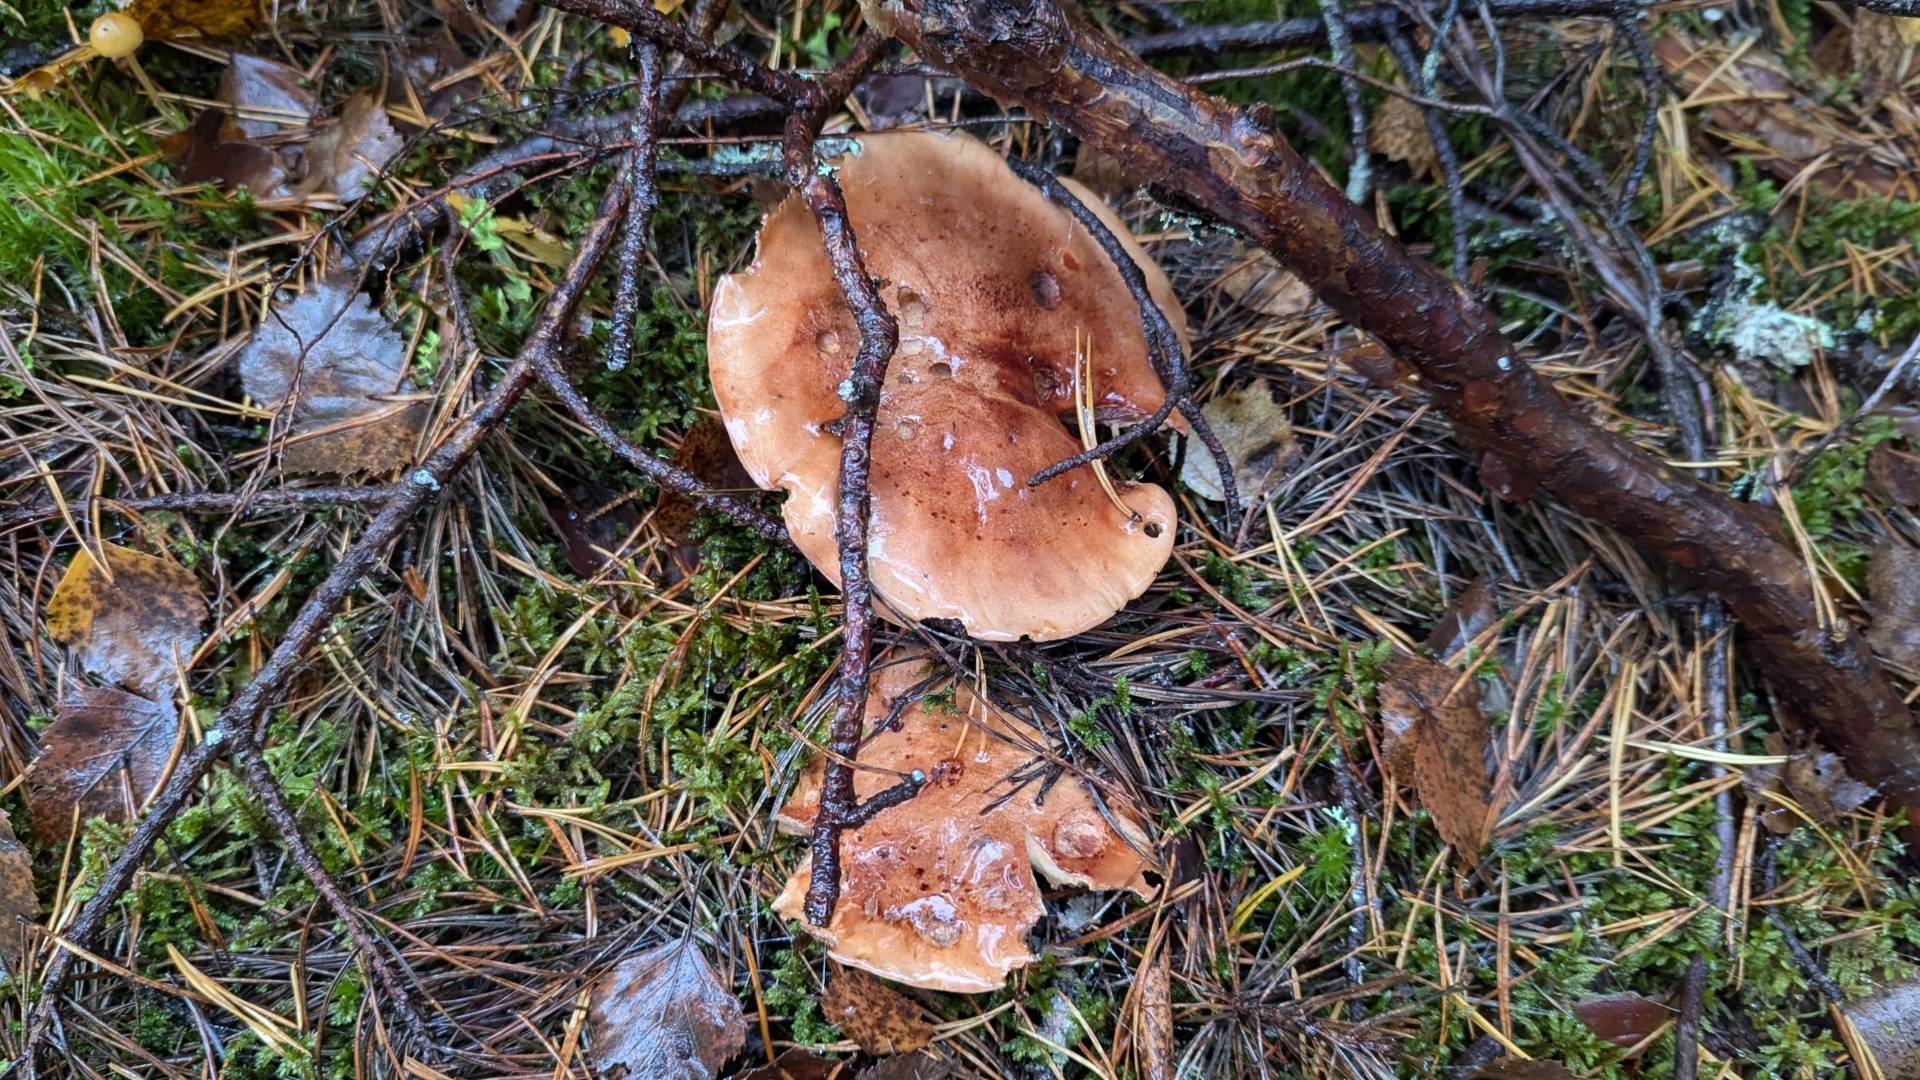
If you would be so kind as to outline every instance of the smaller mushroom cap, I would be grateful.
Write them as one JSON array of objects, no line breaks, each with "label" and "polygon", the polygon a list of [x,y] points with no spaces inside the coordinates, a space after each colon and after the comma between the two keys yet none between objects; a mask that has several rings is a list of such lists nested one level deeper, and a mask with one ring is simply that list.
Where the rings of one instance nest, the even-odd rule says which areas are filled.
[{"label": "smaller mushroom cap", "polygon": [[[1085,783],[1069,773],[1050,785],[1035,748],[1047,745],[1038,730],[983,701],[964,687],[954,687],[952,701],[902,698],[927,687],[931,668],[920,658],[889,664],[876,672],[866,718],[872,734],[860,751],[860,764],[903,773],[920,768],[930,779],[916,797],[841,835],[841,893],[828,927],[807,927],[839,961],[909,985],[955,992],[983,992],[1003,986],[1009,972],[1034,960],[1026,938],[1043,913],[1036,869],[1053,884],[1104,890],[1128,889],[1145,896],[1148,842],[1137,820],[1109,806],[1104,812]],[[817,815],[823,762],[814,763],[779,816],[783,830],[807,832]],[[800,920],[811,872],[803,862],[773,904],[780,916]],[[856,795],[863,800],[895,782],[886,772],[855,770]]]},{"label": "smaller mushroom cap", "polygon": [[[1096,414],[1112,422],[1143,418],[1165,399],[1151,364],[1137,306],[1104,249],[1070,215],[1013,173],[991,147],[966,134],[892,133],[864,138],[835,165],[865,264],[899,323],[900,339],[883,387],[871,453],[870,575],[886,611],[902,619],[957,618],[974,637],[993,640],[1064,638],[1098,625],[1150,586],[1172,551],[1175,504],[1154,484],[1121,485],[1122,513],[1086,466],[1035,488],[1028,478],[1082,449],[1066,422],[1073,418],[1076,359],[1087,342]],[[835,528],[842,443],[834,424],[847,410],[838,393],[859,345],[859,333],[829,270],[818,227],[803,201],[789,196],[763,223],[753,267],[720,280],[710,309],[709,354],[715,394],[739,458],[758,485],[789,492],[782,512],[796,545],[823,574],[839,580]],[[1165,278],[1096,196],[1080,193],[1134,255],[1160,308],[1183,334],[1183,315]]]}]

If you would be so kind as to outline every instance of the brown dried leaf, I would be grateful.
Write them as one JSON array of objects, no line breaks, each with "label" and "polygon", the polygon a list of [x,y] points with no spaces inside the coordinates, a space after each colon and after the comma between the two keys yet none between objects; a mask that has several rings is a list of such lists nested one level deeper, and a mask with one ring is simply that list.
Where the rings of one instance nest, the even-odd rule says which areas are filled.
[{"label": "brown dried leaf", "polygon": [[305,175],[297,190],[304,194],[327,192],[344,201],[358,198],[370,190],[380,172],[406,145],[389,120],[379,93],[370,88],[351,95],[343,105],[340,117],[311,138],[303,158]]},{"label": "brown dried leaf", "polygon": [[1480,1068],[1472,1074],[1472,1080],[1579,1080],[1578,1074],[1558,1063],[1544,1060],[1503,1057]]},{"label": "brown dried leaf", "polygon": [[306,127],[318,105],[313,93],[301,85],[302,73],[293,67],[270,59],[243,53],[233,53],[222,76],[216,99],[230,108],[236,125],[246,137],[255,138],[276,134],[286,127]]},{"label": "brown dried leaf", "polygon": [[426,412],[423,402],[403,400],[402,385],[406,375],[406,342],[347,277],[332,277],[316,283],[300,296],[274,306],[240,355],[239,368],[245,391],[264,407],[282,412],[282,423],[289,434],[283,453],[283,463],[289,471],[345,474],[361,472],[389,473],[409,462]]},{"label": "brown dried leaf", "polygon": [[1391,95],[1373,114],[1368,132],[1370,148],[1387,159],[1406,163],[1415,179],[1439,176],[1438,155],[1427,131],[1424,115],[1419,106],[1401,96]]},{"label": "brown dried leaf", "polygon": [[[1203,406],[1202,412],[1234,466],[1234,478],[1239,496],[1244,500],[1257,501],[1281,480],[1287,470],[1298,458],[1299,452],[1285,408],[1275,398],[1275,388],[1264,380],[1214,397]],[[1186,442],[1181,481],[1201,497],[1222,502],[1225,497],[1215,459],[1196,438]]]},{"label": "brown dried leaf", "polygon": [[1312,289],[1263,250],[1253,249],[1220,278],[1219,287],[1236,303],[1265,315],[1277,318],[1288,318],[1307,312],[1317,301]]},{"label": "brown dried leaf", "polygon": [[1622,993],[1583,999],[1572,1004],[1574,1013],[1596,1036],[1623,1048],[1632,1047],[1642,1042],[1674,1016],[1674,1011],[1662,1002],[1636,993]]},{"label": "brown dried leaf", "polygon": [[933,1055],[926,1052],[899,1055],[883,1059],[859,1074],[859,1080],[947,1080],[954,1072],[954,1065],[951,1060]]},{"label": "brown dried leaf", "polygon": [[262,22],[259,0],[134,0],[123,11],[139,23],[146,38],[152,40],[198,36],[217,38],[236,38],[251,34]]},{"label": "brown dried leaf", "polygon": [[1874,651],[1887,661],[1904,667],[1920,669],[1920,550],[1893,541],[1878,546],[1871,557],[1868,585],[1874,616],[1866,635]]},{"label": "brown dried leaf", "polygon": [[816,1055],[799,1047],[783,1051],[774,1061],[733,1074],[732,1080],[835,1080],[849,1072],[843,1060]]},{"label": "brown dried leaf", "polygon": [[1835,753],[1810,751],[1794,754],[1781,769],[1781,778],[1792,799],[1817,822],[1830,823],[1862,806],[1874,796],[1876,789],[1850,778],[1840,757]]},{"label": "brown dried leaf", "polygon": [[0,969],[9,977],[17,978],[23,975],[25,958],[37,944],[38,938],[29,924],[38,924],[40,904],[35,890],[31,857],[16,835],[8,816],[0,812]]},{"label": "brown dried leaf", "polygon": [[[1889,987],[1873,997],[1849,1003],[1842,1010],[1858,1031],[1860,1038],[1887,1080],[1920,1080],[1920,983],[1904,982]],[[1866,1069],[1855,1067],[1855,1075],[1865,1075]]]},{"label": "brown dried leaf", "polygon": [[280,198],[288,194],[285,184],[288,174],[278,154],[273,149],[248,142],[241,128],[218,110],[202,110],[186,130],[160,137],[158,147],[174,165],[176,178],[183,184],[215,183],[230,188],[243,188],[259,199]]},{"label": "brown dried leaf", "polygon": [[721,982],[692,940],[684,938],[644,950],[623,959],[594,986],[588,1022],[597,1076],[612,1080],[713,1080],[722,1065],[744,1046],[746,1030],[740,1003]]},{"label": "brown dried leaf", "polygon": [[[756,486],[742,465],[720,419],[702,412],[683,437],[672,458],[673,464],[698,478],[710,487],[723,490],[755,491]],[[662,538],[668,542],[668,556],[674,570],[682,577],[691,575],[698,567],[700,555],[693,528],[700,506],[694,500],[663,489],[656,503],[652,522]]]},{"label": "brown dried leaf", "polygon": [[1906,508],[1920,508],[1920,455],[1890,443],[1883,443],[1870,450],[1868,461],[1869,474],[1878,490],[1895,503]]},{"label": "brown dried leaf", "polygon": [[130,807],[137,807],[160,782],[175,746],[180,723],[170,698],[154,700],[110,687],[79,687],[59,706],[53,723],[41,736],[41,752],[26,772],[25,787],[34,831],[47,844],[65,842],[76,805],[82,818],[102,816],[112,820],[128,820]]},{"label": "brown dried leaf", "polygon": [[170,700],[178,670],[187,663],[205,636],[200,628],[208,610],[195,575],[172,560],[105,543],[101,547],[111,576],[102,572],[94,552],[84,547],[72,560],[46,607],[46,631],[53,640],[68,645],[84,670],[152,697]]},{"label": "brown dried leaf", "polygon": [[1850,40],[1854,72],[1859,76],[1857,95],[1863,104],[1872,105],[1890,93],[1898,93],[1913,61],[1915,38],[1906,25],[1910,20],[1861,8],[1854,11]]},{"label": "brown dried leaf", "polygon": [[[522,0],[432,0],[432,8],[454,32],[492,41],[497,31],[511,30],[525,5]],[[489,32],[488,23],[498,30]]]},{"label": "brown dried leaf", "polygon": [[1389,769],[1407,741],[1411,743],[1412,772],[1417,792],[1443,839],[1466,861],[1476,859],[1486,844],[1492,823],[1491,786],[1485,762],[1490,738],[1487,721],[1480,708],[1478,684],[1456,671],[1421,657],[1398,657],[1383,670],[1380,682],[1382,722],[1391,734],[1397,726],[1400,734],[1383,739],[1383,751],[1389,758]]},{"label": "brown dried leaf", "polygon": [[1495,603],[1492,582],[1482,578],[1456,596],[1429,632],[1425,645],[1444,661],[1452,657],[1500,619]]},{"label": "brown dried leaf", "polygon": [[917,1004],[876,977],[858,969],[842,968],[835,972],[819,1002],[825,1020],[838,1027],[864,1051],[875,1056],[909,1053],[930,1045],[934,1029],[923,1017]]},{"label": "brown dried leaf", "polygon": [[389,119],[400,132],[413,136],[445,117],[458,105],[484,91],[480,79],[471,76],[448,81],[454,73],[466,71],[472,62],[448,33],[443,32],[423,43],[411,45],[396,54],[387,85],[386,98]]},{"label": "brown dried leaf", "polygon": [[607,565],[610,553],[618,550],[640,521],[631,500],[608,488],[595,484],[583,484],[570,487],[565,496],[548,499],[548,509],[562,540],[561,552],[572,569],[583,578],[591,578]]}]

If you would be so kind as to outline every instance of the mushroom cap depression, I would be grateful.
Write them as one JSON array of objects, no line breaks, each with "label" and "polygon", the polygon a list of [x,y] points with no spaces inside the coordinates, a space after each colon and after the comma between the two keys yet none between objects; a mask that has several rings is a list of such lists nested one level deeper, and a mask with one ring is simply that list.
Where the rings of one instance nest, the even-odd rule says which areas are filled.
[{"label": "mushroom cap depression", "polygon": [[[902,619],[957,618],[973,637],[992,640],[1064,638],[1098,625],[1149,587],[1173,548],[1174,508],[1169,494],[1152,484],[1118,485],[1134,516],[1120,512],[1087,466],[1033,488],[1032,474],[1082,449],[1062,419],[1074,415],[1076,349],[1089,342],[1096,415],[1111,422],[1145,417],[1164,401],[1133,298],[1097,241],[1067,213],[1014,174],[993,150],[970,135],[903,132],[863,137],[835,165],[865,264],[899,323],[901,339],[883,385],[872,449],[870,574],[884,609]],[[822,573],[839,581],[835,526],[842,440],[828,428],[846,412],[838,391],[857,349],[859,333],[830,272],[818,226],[802,200],[790,195],[764,221],[753,266],[718,282],[711,305],[709,356],[716,397],[738,456],[758,485],[788,492],[783,514],[796,545]],[[1184,337],[1184,318],[1167,281],[1095,195],[1076,191],[1132,252],[1158,305]]]},{"label": "mushroom cap depression", "polygon": [[[957,686],[950,703],[900,699],[924,687],[932,669],[920,658],[885,665],[876,671],[866,714],[870,738],[859,754],[860,764],[903,773],[920,768],[929,780],[914,798],[841,835],[841,894],[826,928],[807,926],[839,961],[910,985],[956,992],[982,992],[1003,986],[1009,971],[1032,961],[1027,936],[1043,912],[1035,869],[1052,884],[1147,894],[1144,833],[1136,821],[1115,807],[1103,812],[1086,783],[1070,773],[1054,779],[1036,750],[1049,744],[1036,729]],[[824,760],[816,760],[780,813],[779,824],[788,831],[808,831],[817,815]],[[782,917],[800,919],[811,868],[802,864],[773,904]],[[855,771],[856,796],[863,800],[896,782],[889,772]]]}]

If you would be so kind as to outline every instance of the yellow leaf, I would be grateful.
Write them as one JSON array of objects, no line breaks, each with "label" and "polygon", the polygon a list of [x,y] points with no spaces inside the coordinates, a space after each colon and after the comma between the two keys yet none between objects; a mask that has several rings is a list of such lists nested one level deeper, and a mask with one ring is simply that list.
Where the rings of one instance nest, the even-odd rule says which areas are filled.
[{"label": "yellow leaf", "polygon": [[200,629],[207,607],[194,573],[168,559],[109,544],[100,545],[107,564],[104,573],[93,551],[83,548],[71,562],[46,606],[46,631],[53,640],[70,646],[83,668],[99,676],[157,698],[170,696],[176,671],[188,661],[205,636]]},{"label": "yellow leaf", "polygon": [[151,40],[197,36],[216,38],[232,38],[248,35],[262,23],[258,0],[134,0],[123,11],[139,22],[146,37]]}]

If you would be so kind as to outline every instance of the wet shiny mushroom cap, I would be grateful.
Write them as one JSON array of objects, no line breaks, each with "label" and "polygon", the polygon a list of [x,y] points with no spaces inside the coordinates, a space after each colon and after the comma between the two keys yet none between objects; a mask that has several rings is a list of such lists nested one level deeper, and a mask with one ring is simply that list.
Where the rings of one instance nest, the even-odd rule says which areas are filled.
[{"label": "wet shiny mushroom cap", "polygon": [[[1031,725],[983,702],[963,687],[930,700],[925,661],[913,658],[877,670],[867,715],[871,739],[860,749],[860,763],[903,774],[919,768],[930,779],[916,797],[841,835],[841,896],[827,928],[807,927],[827,944],[834,959],[910,985],[956,992],[983,992],[1001,987],[1010,971],[1033,960],[1027,938],[1043,911],[1035,869],[1053,884],[1147,894],[1144,834],[1133,819],[1109,805],[1104,812],[1085,783],[1069,773],[1046,784],[1053,772],[1037,751],[1048,743]],[[822,766],[816,761],[779,815],[784,830],[807,832],[817,814]],[[811,873],[803,861],[773,905],[781,916],[800,920]],[[856,793],[862,799],[894,783],[892,775],[865,769],[855,772]]]},{"label": "wet shiny mushroom cap", "polygon": [[[1094,627],[1147,589],[1172,550],[1175,511],[1169,494],[1153,484],[1117,485],[1132,514],[1121,512],[1086,466],[1034,489],[1028,478],[1082,448],[1073,431],[1076,348],[1087,343],[1097,415],[1119,423],[1151,413],[1165,397],[1148,357],[1137,308],[1113,264],[1085,229],[1012,172],[992,149],[966,134],[892,133],[864,138],[834,163],[867,267],[900,325],[900,343],[884,383],[872,453],[870,571],[884,610],[904,619],[957,618],[974,637],[992,640],[1063,638]],[[719,281],[711,307],[709,354],[715,393],[735,450],[758,485],[788,491],[783,515],[798,547],[826,576],[839,579],[834,529],[842,440],[829,426],[846,411],[838,391],[858,347],[858,332],[829,271],[819,231],[805,205],[791,196],[764,221],[753,267]],[[1165,278],[1095,196],[1079,192],[1134,253],[1162,310],[1184,334],[1182,313]]]}]

